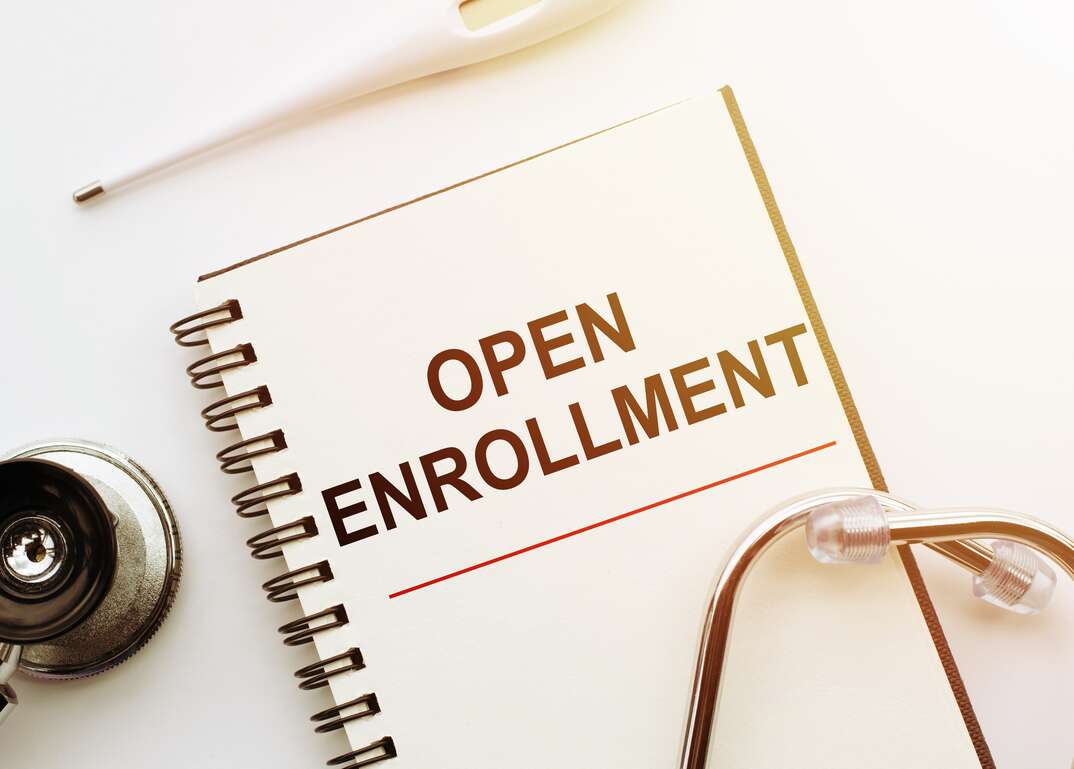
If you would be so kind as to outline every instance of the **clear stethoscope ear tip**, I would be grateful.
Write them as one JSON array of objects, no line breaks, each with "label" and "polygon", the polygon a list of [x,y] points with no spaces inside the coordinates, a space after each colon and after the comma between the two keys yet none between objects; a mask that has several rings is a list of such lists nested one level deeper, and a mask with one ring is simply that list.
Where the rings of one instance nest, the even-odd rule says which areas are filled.
[{"label": "clear stethoscope ear tip", "polygon": [[1035,614],[1042,610],[1049,602],[1055,589],[1057,580],[1055,571],[1030,548],[1022,544],[1006,540],[996,540],[991,543],[994,557],[987,567],[973,578],[973,592],[975,596],[997,606],[1019,614]]},{"label": "clear stethoscope ear tip", "polygon": [[[805,526],[807,545],[814,558],[821,563],[877,563],[883,560],[892,542],[891,526],[884,508],[875,497],[863,495],[818,505],[809,512]],[[974,566],[973,590],[974,595],[996,606],[1020,614],[1034,614],[1042,610],[1050,600],[1057,582],[1056,572],[1029,547],[1009,540],[994,540],[991,551],[979,548],[989,556],[987,566]]]},{"label": "clear stethoscope ear tip", "polygon": [[883,560],[891,543],[890,527],[884,509],[876,498],[869,496],[858,496],[821,505],[811,510],[805,525],[808,549],[819,563],[877,563]]}]

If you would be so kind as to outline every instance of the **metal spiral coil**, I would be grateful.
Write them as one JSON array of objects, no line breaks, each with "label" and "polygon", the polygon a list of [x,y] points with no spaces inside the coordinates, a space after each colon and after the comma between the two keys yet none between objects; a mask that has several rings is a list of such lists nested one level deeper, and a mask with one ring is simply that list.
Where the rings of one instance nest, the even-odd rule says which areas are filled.
[{"label": "metal spiral coil", "polygon": [[357,769],[375,764],[396,757],[397,753],[393,739],[389,735],[358,750],[343,754],[332,759],[327,762],[327,766],[339,766],[345,769]]},{"label": "metal spiral coil", "polygon": [[207,330],[219,326],[228,324],[243,317],[239,303],[234,300],[228,300],[220,305],[184,318],[172,324],[169,330],[174,334],[176,343],[185,347],[191,347],[208,345]]},{"label": "metal spiral coil", "polygon": [[220,470],[228,474],[239,474],[253,471],[252,458],[278,452],[287,448],[286,440],[282,430],[278,429],[263,435],[239,441],[230,445],[216,454],[216,458],[220,463]]},{"label": "metal spiral coil", "polygon": [[268,514],[267,503],[272,500],[282,498],[300,493],[302,489],[301,481],[297,474],[292,473],[267,482],[255,485],[244,490],[235,495],[230,499],[236,508],[236,514],[245,518],[258,517]]},{"label": "metal spiral coil", "polygon": [[243,343],[224,351],[204,356],[188,366],[186,370],[193,386],[198,389],[212,389],[223,387],[222,372],[244,367],[253,363],[257,360],[253,346],[248,343]]},{"label": "metal spiral coil", "polygon": [[315,733],[326,733],[340,729],[348,722],[372,716],[380,712],[380,705],[375,693],[368,693],[357,698],[324,710],[311,716],[310,720],[319,724],[315,729]]},{"label": "metal spiral coil", "polygon": [[284,602],[298,599],[298,588],[318,583],[328,582],[334,579],[334,575],[328,561],[320,562],[284,573],[265,582],[262,587],[266,592],[266,598],[271,602]]},{"label": "metal spiral coil", "polygon": [[282,642],[287,646],[296,646],[311,643],[315,635],[324,631],[341,627],[349,624],[349,618],[345,607],[341,604],[337,604],[324,610],[294,620],[279,627],[278,632],[285,636]]},{"label": "metal spiral coil", "polygon": [[267,387],[259,386],[253,389],[217,400],[206,407],[200,412],[207,428],[214,432],[224,432],[238,429],[237,415],[251,410],[263,408],[272,404],[272,398]]},{"label": "metal spiral coil", "polygon": [[[272,405],[270,389],[263,385],[216,400],[200,411],[207,429],[215,433],[239,430],[238,415]],[[229,349],[204,356],[185,369],[194,388],[206,390],[224,387],[223,373],[256,363],[258,357],[251,343],[240,343]],[[178,345],[189,348],[209,345],[208,331],[238,321],[244,316],[237,300],[227,300],[219,305],[181,319],[169,327]],[[234,442],[215,454],[223,473],[238,474],[253,472],[253,459],[284,451],[288,447],[283,430],[276,429],[262,435]],[[247,488],[230,498],[239,517],[252,518],[267,515],[269,502],[302,493],[302,481],[295,472]],[[282,557],[284,545],[319,536],[314,517],[308,516],[261,532],[246,541],[253,559],[265,560]],[[335,579],[329,562],[322,561],[284,573],[265,582],[262,586],[270,602],[289,602],[297,599],[301,588]],[[278,629],[286,646],[298,646],[311,643],[317,634],[349,624],[346,606],[339,604],[287,623]],[[360,649],[353,647],[339,654],[296,670],[300,690],[312,690],[328,686],[330,678],[364,669],[365,663]],[[334,732],[351,721],[376,715],[382,709],[375,693],[370,693],[311,715],[317,733]],[[398,756],[393,738],[388,735],[363,747],[328,760],[328,766],[360,769]]]},{"label": "metal spiral coil", "polygon": [[314,519],[310,516],[306,516],[293,522],[266,530],[246,541],[247,546],[251,549],[251,557],[260,560],[265,560],[283,557],[282,545],[314,537],[319,533]]},{"label": "metal spiral coil", "polygon": [[362,670],[365,666],[364,659],[360,649],[353,647],[342,653],[317,662],[302,668],[295,672],[295,677],[303,679],[298,685],[301,690],[314,690],[328,685],[329,679],[347,672]]}]

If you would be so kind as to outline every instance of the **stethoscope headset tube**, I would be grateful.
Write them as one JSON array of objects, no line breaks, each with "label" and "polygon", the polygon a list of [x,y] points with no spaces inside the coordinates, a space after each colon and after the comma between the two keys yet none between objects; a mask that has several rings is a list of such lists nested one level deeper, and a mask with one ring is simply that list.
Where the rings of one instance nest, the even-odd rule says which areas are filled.
[{"label": "stethoscope headset tube", "polygon": [[[823,562],[847,561],[876,562],[892,545],[925,544],[975,575],[975,593],[991,602],[1019,612],[1037,611],[1049,596],[1055,578],[1046,564],[1030,554],[1035,551],[1052,559],[1074,580],[1074,540],[1032,516],[998,510],[974,509],[919,510],[907,502],[885,492],[868,489],[836,488],[796,497],[776,507],[748,530],[728,557],[709,596],[680,756],[680,769],[705,769],[713,747],[713,736],[732,627],[740,591],[753,567],[773,544],[792,532],[807,526],[807,541],[816,559]],[[996,539],[993,550],[975,540]],[[1011,548],[1014,542],[1024,549]]]}]

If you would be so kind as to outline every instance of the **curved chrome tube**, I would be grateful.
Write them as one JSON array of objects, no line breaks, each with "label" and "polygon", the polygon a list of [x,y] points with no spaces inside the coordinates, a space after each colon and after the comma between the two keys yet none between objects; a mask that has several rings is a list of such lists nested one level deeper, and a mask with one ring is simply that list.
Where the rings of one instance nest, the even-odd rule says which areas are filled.
[{"label": "curved chrome tube", "polygon": [[864,495],[876,498],[888,514],[892,545],[924,544],[977,574],[989,563],[991,551],[973,539],[1005,539],[1020,542],[1051,558],[1074,579],[1074,540],[1042,522],[1029,516],[997,510],[955,509],[914,512],[914,506],[888,493],[869,489],[838,488],[816,492],[789,500],[761,519],[742,539],[728,558],[712,592],[705,619],[696,666],[692,694],[681,751],[680,769],[705,769],[719,702],[722,678],[738,596],[748,574],[763,554],[777,541],[805,524],[811,510],[821,505]]},{"label": "curved chrome tube", "polygon": [[1074,580],[1074,540],[1042,521],[1028,515],[996,509],[950,508],[952,509],[922,510],[908,514],[888,516],[893,544],[926,544],[935,545],[959,540],[998,539],[1015,541],[1030,547],[1055,561]]}]

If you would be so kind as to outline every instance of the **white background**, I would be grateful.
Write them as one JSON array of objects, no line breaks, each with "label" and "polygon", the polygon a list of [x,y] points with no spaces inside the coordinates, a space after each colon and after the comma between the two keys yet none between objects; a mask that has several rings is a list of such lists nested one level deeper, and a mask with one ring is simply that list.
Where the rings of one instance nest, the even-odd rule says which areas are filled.
[{"label": "white background", "polygon": [[[170,495],[184,532],[188,570],[173,617],[151,647],[120,669],[90,681],[51,685],[18,681],[25,706],[0,734],[4,767],[128,764],[291,767],[316,765],[343,742],[312,735],[305,721],[317,697],[296,692],[288,672],[306,660],[278,643],[271,629],[291,616],[256,597],[274,567],[250,561],[241,543],[252,531],[225,502],[237,487],[214,470],[219,441],[201,429],[195,414],[205,401],[187,386],[180,370],[190,359],[168,342],[167,323],[191,311],[194,276],[677,99],[730,82],[734,87],[891,488],[928,506],[976,503],[1027,510],[1074,531],[1065,486],[1074,447],[1074,357],[1069,340],[1074,160],[1074,60],[1068,47],[1074,9],[1058,2],[738,3],[691,0],[635,0],[602,21],[530,52],[344,105],[81,210],[69,203],[68,191],[120,162],[189,134],[299,70],[327,46],[355,46],[376,33],[371,2],[325,2],[314,11],[279,0],[222,4],[201,0],[169,5],[103,0],[92,4],[22,4],[8,19],[0,60],[5,95],[0,134],[0,222],[2,226],[3,444],[10,447],[44,437],[79,436],[116,444],[149,466]],[[1067,767],[1074,750],[1064,695],[1074,687],[1074,588],[1062,583],[1051,612],[1027,620],[971,601],[966,575],[926,554],[920,559],[999,766]]]}]

